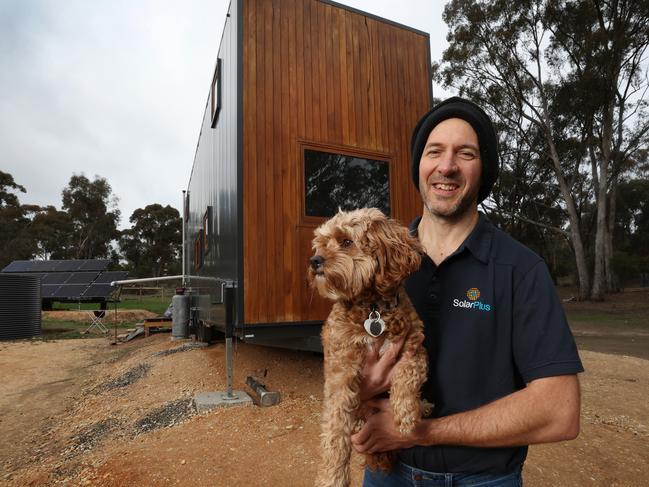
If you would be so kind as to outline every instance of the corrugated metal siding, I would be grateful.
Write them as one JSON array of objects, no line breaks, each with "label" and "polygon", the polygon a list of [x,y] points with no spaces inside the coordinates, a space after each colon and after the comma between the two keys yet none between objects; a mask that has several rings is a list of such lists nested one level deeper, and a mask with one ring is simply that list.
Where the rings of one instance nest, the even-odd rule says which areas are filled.
[{"label": "corrugated metal siding", "polygon": [[41,334],[41,297],[40,278],[35,276],[0,273],[0,340],[30,338]]},{"label": "corrugated metal siding", "polygon": [[[238,159],[237,146],[238,97],[237,78],[238,61],[237,48],[237,1],[232,1],[224,28],[218,55],[221,60],[221,109],[215,129],[211,128],[211,92],[208,97],[188,188],[189,194],[189,216],[186,228],[186,258],[187,274],[208,277],[216,277],[238,281],[239,246],[238,239],[237,164]],[[205,257],[200,271],[194,271],[193,257],[194,253],[193,243],[202,226],[203,218],[208,206],[212,206],[212,220],[213,236],[210,242],[210,251]],[[211,288],[212,301],[220,297],[221,288],[219,286]],[[211,311],[203,308],[200,318],[209,321],[215,320],[210,315]],[[193,287],[205,285],[205,281],[192,281],[190,277],[189,284]]]}]

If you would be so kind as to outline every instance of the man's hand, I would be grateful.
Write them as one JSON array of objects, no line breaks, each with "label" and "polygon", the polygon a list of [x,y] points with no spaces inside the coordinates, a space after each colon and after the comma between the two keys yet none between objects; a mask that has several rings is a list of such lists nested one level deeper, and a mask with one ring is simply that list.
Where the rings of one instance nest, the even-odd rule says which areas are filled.
[{"label": "man's hand", "polygon": [[374,409],[375,413],[368,416],[365,424],[360,431],[351,437],[354,448],[360,453],[371,453],[395,450],[410,447],[418,444],[420,434],[425,434],[425,426],[422,421],[417,426],[412,434],[408,436],[402,436],[396,428],[392,411],[388,399],[377,399],[368,401],[366,405]]},{"label": "man's hand", "polygon": [[[400,339],[392,343],[381,357],[379,353],[384,341],[378,341],[373,344],[365,360],[361,374],[360,389],[360,397],[361,401],[365,401],[389,390],[393,371],[405,342],[407,331]],[[417,339],[419,344],[404,353],[400,360],[407,360],[411,359],[414,352],[423,341],[424,337],[423,333],[417,333]]]}]

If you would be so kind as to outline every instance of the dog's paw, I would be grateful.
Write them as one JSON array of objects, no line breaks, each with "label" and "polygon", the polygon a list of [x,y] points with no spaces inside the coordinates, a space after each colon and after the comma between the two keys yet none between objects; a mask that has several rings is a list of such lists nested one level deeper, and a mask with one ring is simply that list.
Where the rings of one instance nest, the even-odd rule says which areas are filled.
[{"label": "dog's paw", "polygon": [[423,400],[421,401],[422,413],[422,417],[426,418],[431,416],[433,412],[434,408],[434,404],[427,401],[427,400]]},{"label": "dog's paw", "polygon": [[396,423],[397,428],[400,434],[403,436],[409,435],[414,429],[417,423],[419,418],[413,415],[409,415],[399,419]]}]

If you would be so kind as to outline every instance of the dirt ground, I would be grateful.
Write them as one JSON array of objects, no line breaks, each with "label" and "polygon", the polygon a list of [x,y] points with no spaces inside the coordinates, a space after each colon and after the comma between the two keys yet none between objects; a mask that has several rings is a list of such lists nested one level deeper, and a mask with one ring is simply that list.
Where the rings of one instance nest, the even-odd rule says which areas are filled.
[{"label": "dirt ground", "polygon": [[[269,389],[282,393],[281,404],[263,409],[256,406],[217,410],[196,415],[190,402],[196,392],[224,391],[226,386],[224,345],[217,343],[203,349],[170,340],[169,334],[160,334],[112,347],[105,338],[76,340],[0,342],[0,485],[20,487],[61,485],[124,486],[312,486],[318,460],[318,439],[322,392],[322,357],[316,354],[267,348],[237,343],[234,356],[234,389],[246,389],[245,376],[267,374],[264,380]],[[531,447],[524,473],[527,486],[646,486],[649,474],[649,361],[641,358],[646,351],[646,331],[642,326],[623,330],[585,323],[575,329],[578,342],[584,337],[599,336],[602,341],[580,345],[582,359],[587,372],[581,376],[583,395],[581,436],[573,442]],[[595,352],[598,342],[608,347],[606,338],[621,338],[619,355]],[[354,485],[360,485],[362,469],[359,457],[354,458]],[[639,307],[648,306],[649,296],[634,296]],[[626,337],[645,344],[637,348]]]}]

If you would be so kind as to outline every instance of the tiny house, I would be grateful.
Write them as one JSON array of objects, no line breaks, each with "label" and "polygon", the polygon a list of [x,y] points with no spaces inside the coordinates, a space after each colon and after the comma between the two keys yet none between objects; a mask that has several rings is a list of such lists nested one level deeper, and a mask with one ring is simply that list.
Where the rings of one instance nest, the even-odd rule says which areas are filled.
[{"label": "tiny house", "polygon": [[319,350],[319,330],[332,305],[308,287],[306,273],[314,229],[339,209],[374,206],[406,224],[421,211],[421,200],[410,179],[409,144],[412,128],[432,103],[429,34],[326,0],[233,0],[229,9],[210,86],[189,183],[185,192],[184,264],[191,293],[191,315],[202,336],[206,330],[232,328],[235,335],[256,343]]}]

